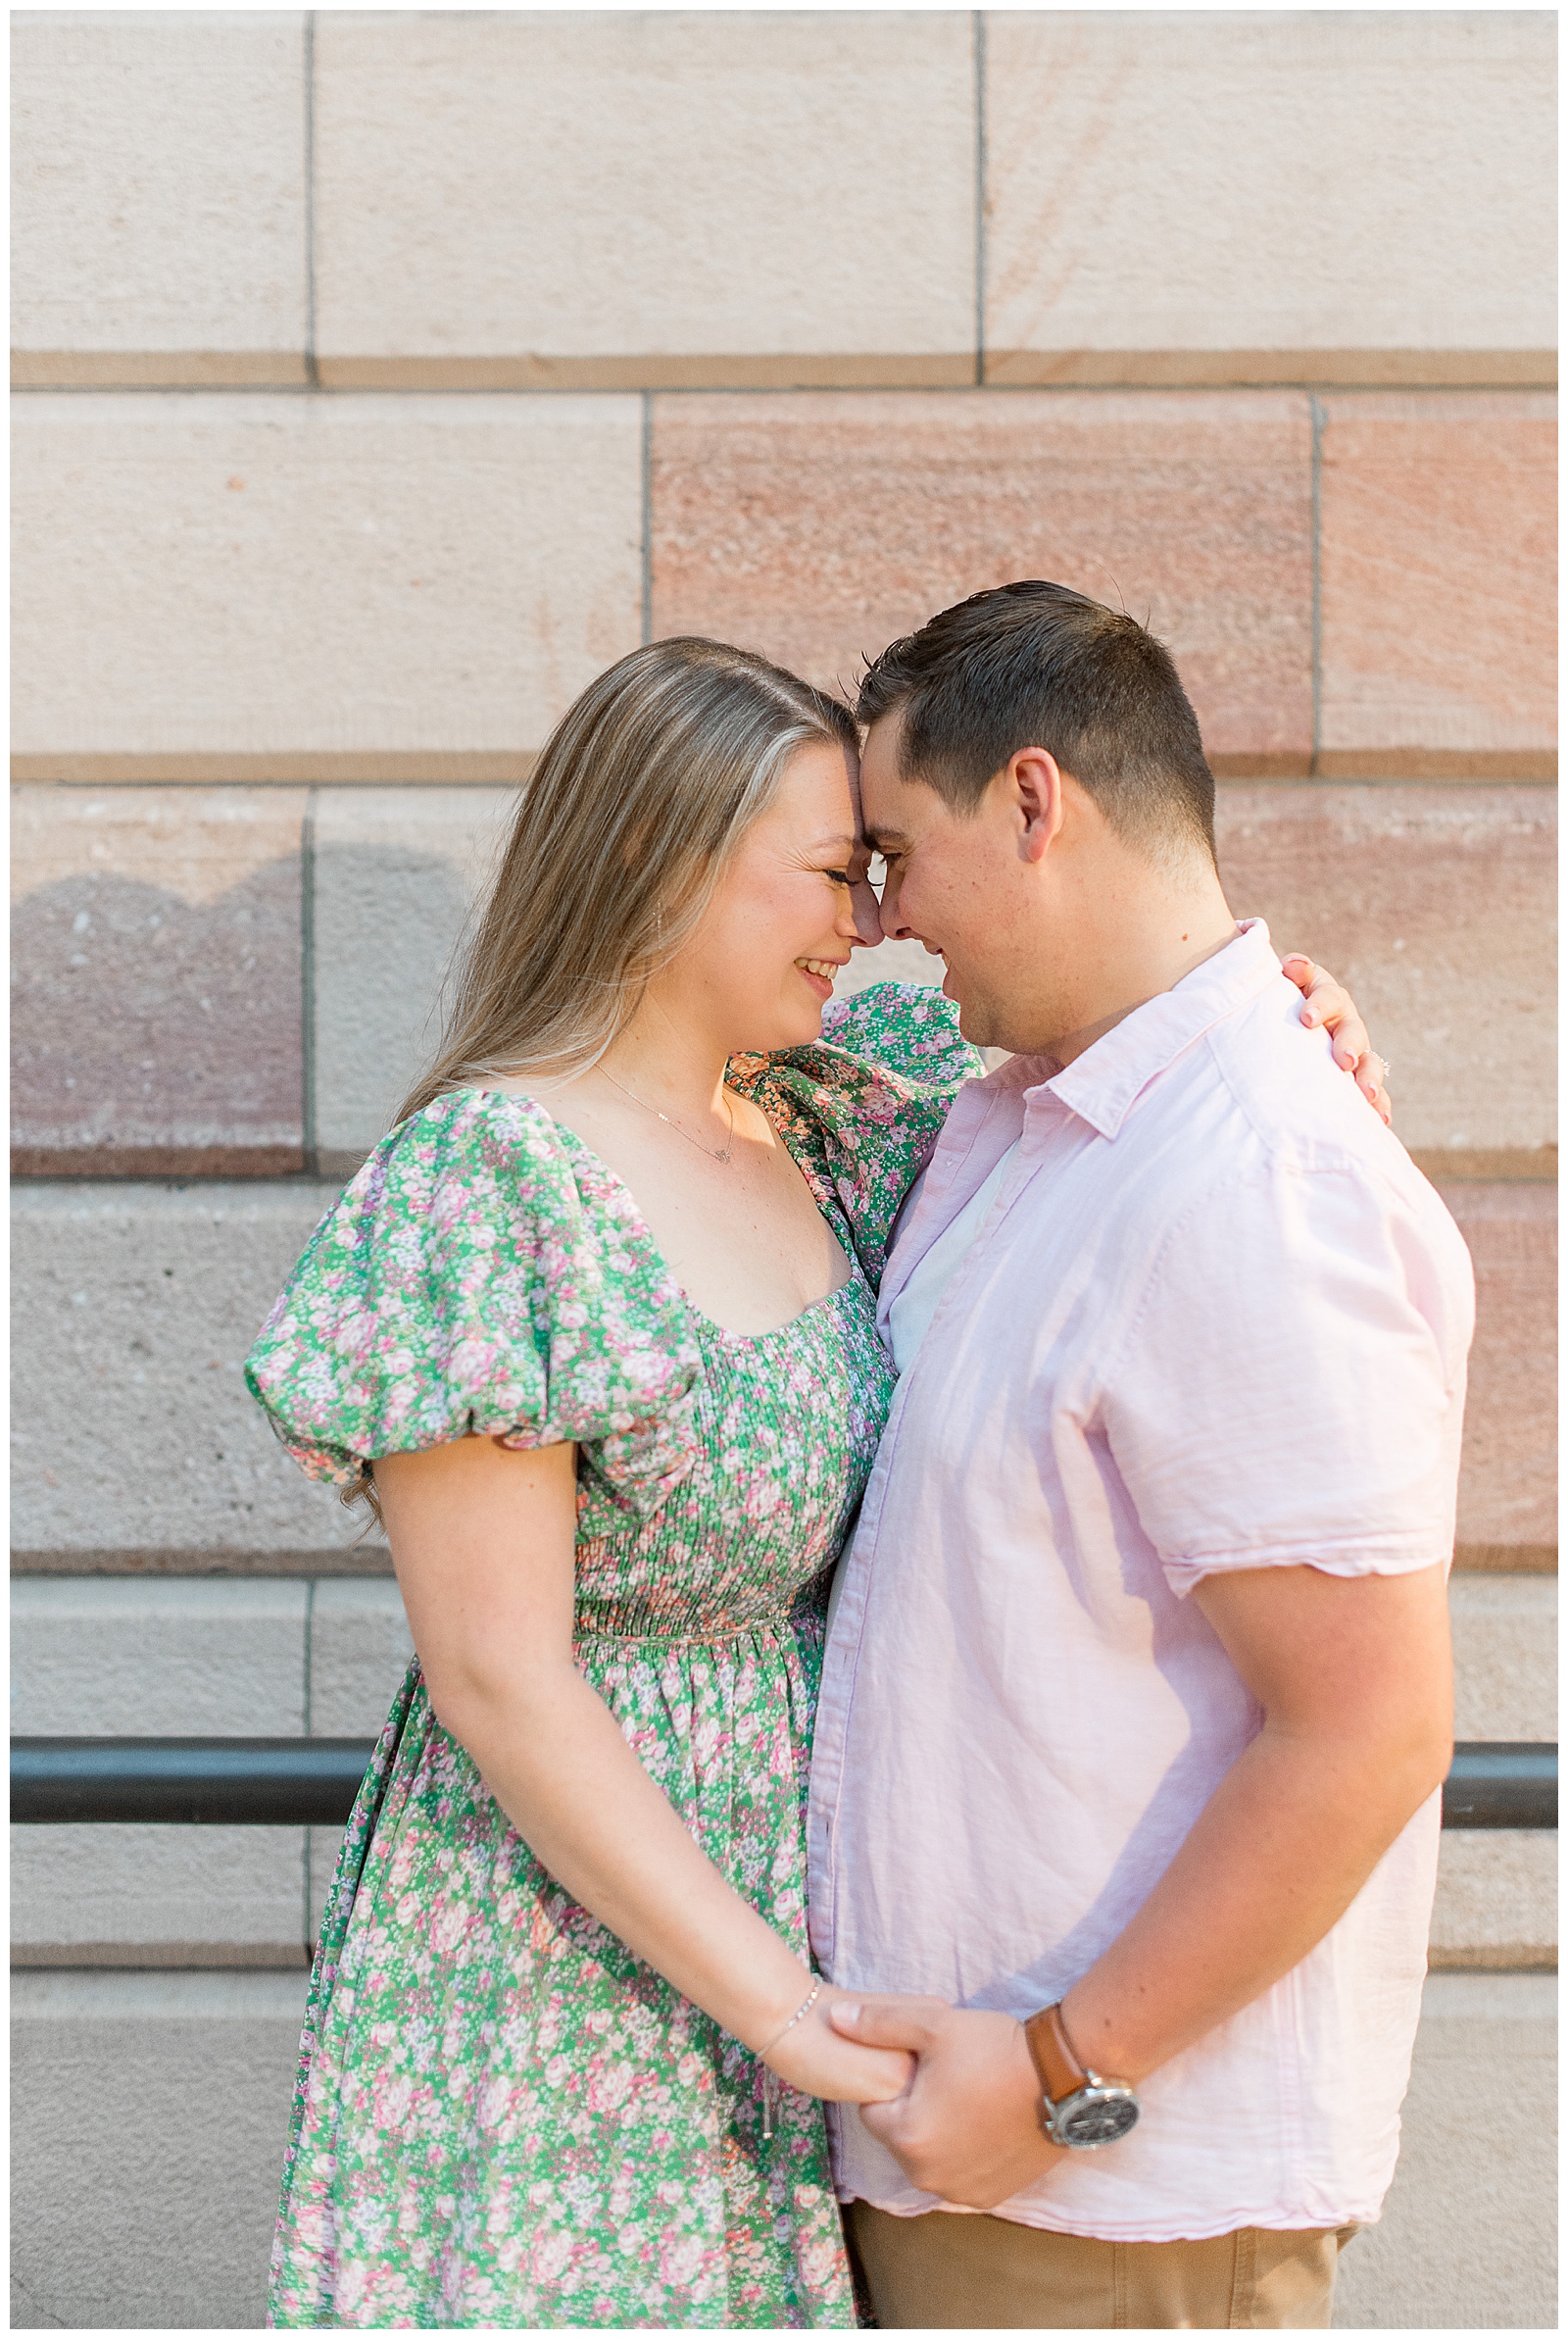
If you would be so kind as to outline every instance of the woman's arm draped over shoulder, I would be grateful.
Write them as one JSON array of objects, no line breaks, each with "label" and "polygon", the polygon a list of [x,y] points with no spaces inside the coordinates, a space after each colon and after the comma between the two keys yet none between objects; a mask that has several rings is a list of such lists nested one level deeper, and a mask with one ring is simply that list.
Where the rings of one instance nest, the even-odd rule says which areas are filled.
[{"label": "woman's arm draped over shoulder", "polygon": [[959,1008],[936,986],[889,981],[871,985],[845,1000],[835,998],[823,1012],[822,1042],[948,1100],[964,1081],[985,1071],[983,1055],[959,1035]]},{"label": "woman's arm draped over shoulder", "polygon": [[1304,993],[1301,1020],[1309,1028],[1321,1025],[1330,1036],[1336,1063],[1351,1076],[1387,1125],[1392,1127],[1393,1114],[1386,1083],[1391,1067],[1372,1047],[1367,1028],[1349,993],[1324,969],[1302,954],[1290,954],[1282,960],[1282,972]]},{"label": "woman's arm draped over shoulder", "polygon": [[[518,1453],[483,1436],[376,1462],[375,1477],[431,1706],[444,1727],[466,1747],[513,1824],[546,1868],[637,1955],[756,2052],[767,2048],[797,2012],[810,1984],[791,1949],[719,1874],[640,1763],[609,1710],[571,1662],[576,1503],[573,1446],[561,1443]],[[832,2100],[890,2100],[906,2083],[906,2059],[841,2040],[824,2018],[835,1993],[825,1989],[811,2019],[794,2027],[770,2061],[789,2083]]]}]

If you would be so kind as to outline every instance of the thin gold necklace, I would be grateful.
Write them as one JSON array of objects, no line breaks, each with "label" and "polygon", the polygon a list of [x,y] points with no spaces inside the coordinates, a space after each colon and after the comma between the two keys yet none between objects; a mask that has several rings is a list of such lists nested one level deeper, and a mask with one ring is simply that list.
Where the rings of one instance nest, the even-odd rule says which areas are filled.
[{"label": "thin gold necklace", "polygon": [[734,1117],[727,1090],[723,1092],[729,1127],[727,1144],[722,1151],[714,1151],[689,1132],[676,1120],[624,1086],[601,1064],[599,1069],[605,1078],[630,1100],[674,1129],[710,1159],[726,1164],[730,1161],[734,1134]]}]

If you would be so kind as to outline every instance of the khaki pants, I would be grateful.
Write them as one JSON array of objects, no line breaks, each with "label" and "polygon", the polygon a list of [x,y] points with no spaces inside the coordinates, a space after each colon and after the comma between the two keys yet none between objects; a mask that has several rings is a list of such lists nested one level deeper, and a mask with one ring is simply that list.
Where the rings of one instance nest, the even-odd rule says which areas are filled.
[{"label": "khaki pants", "polygon": [[1249,2228],[1211,2239],[1123,2243],[1043,2231],[989,2215],[936,2212],[900,2219],[858,2200],[845,2209],[846,2225],[878,2320],[883,2328],[1305,2329],[1329,2327],[1338,2252],[1355,2228],[1276,2231]]}]

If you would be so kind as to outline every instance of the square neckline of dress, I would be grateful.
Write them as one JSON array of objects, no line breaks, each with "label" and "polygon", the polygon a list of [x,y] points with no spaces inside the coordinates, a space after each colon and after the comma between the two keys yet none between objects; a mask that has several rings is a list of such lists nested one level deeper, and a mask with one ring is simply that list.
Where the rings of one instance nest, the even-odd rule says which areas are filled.
[{"label": "square neckline of dress", "polygon": [[656,1238],[627,1181],[569,1125],[556,1117],[536,1098],[497,1088],[472,1086],[446,1092],[452,1096],[498,1100],[505,1104],[528,1108],[542,1116],[558,1138],[565,1137],[625,1199],[639,1238],[658,1263],[662,1277],[695,1321],[727,1342],[754,1346],[772,1341],[802,1324],[819,1310],[829,1307],[864,1279],[853,1243],[846,1245],[823,1214],[810,1178],[775,1123],[770,1122],[783,1142],[850,1269],[845,1279],[779,1325],[759,1333],[746,1333],[724,1325],[697,1306],[680,1282]]}]

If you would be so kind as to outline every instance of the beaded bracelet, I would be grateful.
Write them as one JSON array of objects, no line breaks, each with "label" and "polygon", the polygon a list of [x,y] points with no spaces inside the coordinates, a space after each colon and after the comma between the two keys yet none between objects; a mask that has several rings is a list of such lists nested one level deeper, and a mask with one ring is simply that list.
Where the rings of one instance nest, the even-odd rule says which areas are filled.
[{"label": "beaded bracelet", "polygon": [[807,1998],[774,2038],[758,2056],[761,2073],[762,2138],[771,2142],[774,2134],[773,2120],[778,2102],[778,2079],[762,2059],[773,2051],[784,2037],[808,2014],[821,1992],[822,1982],[817,1978]]}]

